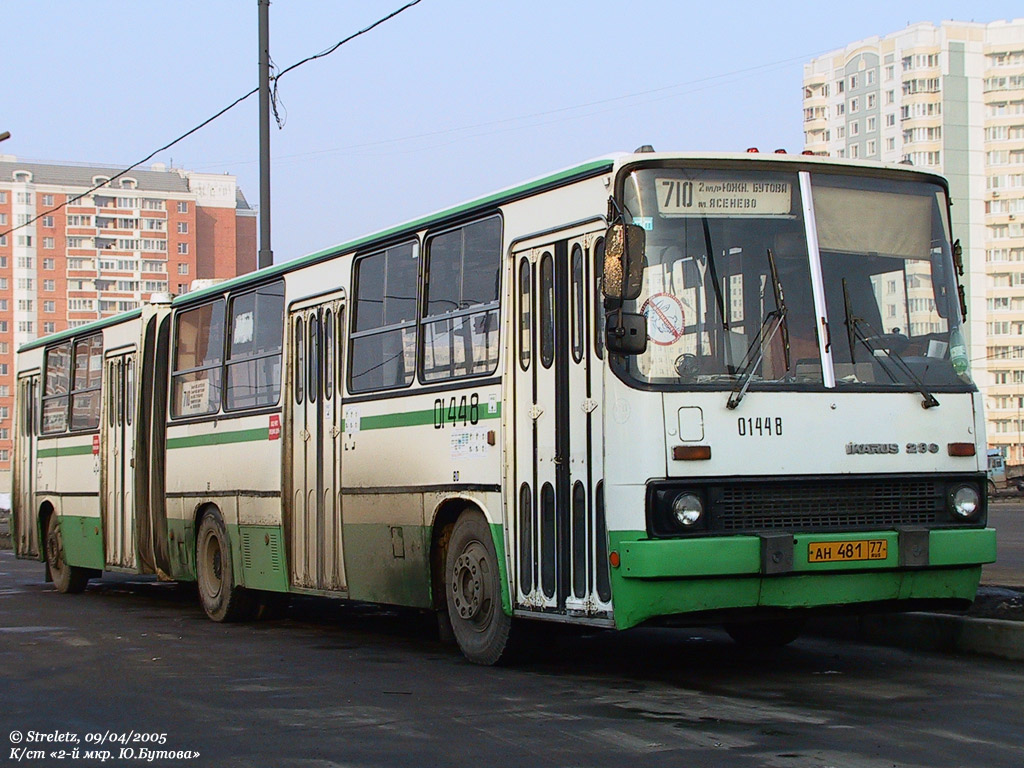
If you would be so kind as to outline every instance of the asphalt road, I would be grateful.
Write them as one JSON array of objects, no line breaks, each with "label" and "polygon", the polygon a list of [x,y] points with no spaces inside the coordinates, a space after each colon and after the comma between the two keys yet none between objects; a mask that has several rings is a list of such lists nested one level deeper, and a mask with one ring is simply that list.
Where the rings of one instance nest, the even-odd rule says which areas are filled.
[{"label": "asphalt road", "polygon": [[997,562],[984,566],[982,573],[982,583],[988,585],[1024,588],[1024,496],[1000,497],[989,508],[988,524],[997,530]]},{"label": "asphalt road", "polygon": [[718,631],[647,630],[618,633],[548,635],[535,645],[532,657],[511,668],[481,668],[466,663],[456,651],[433,640],[413,616],[314,599],[297,600],[284,619],[245,625],[224,625],[208,622],[188,591],[147,580],[112,576],[79,595],[60,595],[42,581],[42,564],[15,560],[10,551],[0,552],[0,754],[13,766],[9,732],[71,733],[79,737],[79,759],[22,759],[21,765],[100,765],[81,756],[86,748],[111,750],[109,765],[134,765],[117,757],[122,745],[85,745],[89,733],[167,733],[165,745],[139,747],[199,751],[199,758],[152,763],[182,766],[685,766],[893,768],[955,766],[1020,767],[1024,735],[1024,664],[912,652],[809,637],[773,654],[742,652]]}]

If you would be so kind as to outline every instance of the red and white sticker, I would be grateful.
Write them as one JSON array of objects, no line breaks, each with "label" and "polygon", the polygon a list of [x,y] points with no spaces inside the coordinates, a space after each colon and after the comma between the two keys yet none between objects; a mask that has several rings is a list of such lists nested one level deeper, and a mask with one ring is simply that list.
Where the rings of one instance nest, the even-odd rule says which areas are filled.
[{"label": "red and white sticker", "polygon": [[641,307],[641,312],[647,319],[648,338],[655,344],[668,346],[675,343],[683,336],[685,328],[685,317],[683,305],[676,296],[666,293],[658,293],[649,297]]},{"label": "red and white sticker", "polygon": [[98,455],[100,451],[100,438],[99,434],[94,434],[92,437],[92,455]]},{"label": "red and white sticker", "polygon": [[269,416],[269,440],[278,440],[281,436],[281,430],[280,415],[274,414]]}]

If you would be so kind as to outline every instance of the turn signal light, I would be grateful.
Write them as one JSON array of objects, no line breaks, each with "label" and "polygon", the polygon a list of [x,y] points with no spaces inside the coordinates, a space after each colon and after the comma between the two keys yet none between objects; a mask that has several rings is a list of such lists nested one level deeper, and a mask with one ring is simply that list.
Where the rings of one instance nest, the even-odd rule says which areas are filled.
[{"label": "turn signal light", "polygon": [[953,443],[949,443],[947,447],[949,456],[962,457],[967,457],[974,456],[976,452],[974,443],[958,442]]},{"label": "turn signal light", "polygon": [[610,565],[614,568],[618,568],[620,565],[620,557],[618,551],[612,551],[609,555],[609,561]]},{"label": "turn signal light", "polygon": [[749,153],[759,153],[759,149],[756,147],[749,147],[751,148],[747,148],[746,152]]},{"label": "turn signal light", "polygon": [[693,445],[691,446],[674,446],[672,450],[673,459],[682,461],[703,460],[709,460],[711,457],[711,450],[710,446],[702,445]]}]

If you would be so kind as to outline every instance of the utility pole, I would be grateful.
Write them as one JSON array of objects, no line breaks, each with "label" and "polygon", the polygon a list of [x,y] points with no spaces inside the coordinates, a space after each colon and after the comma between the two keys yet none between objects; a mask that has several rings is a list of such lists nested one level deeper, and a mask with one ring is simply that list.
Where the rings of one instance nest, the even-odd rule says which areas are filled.
[{"label": "utility pole", "polygon": [[258,0],[259,22],[259,132],[260,148],[259,153],[260,175],[260,245],[258,255],[258,269],[273,265],[273,253],[271,245],[270,161],[270,66],[269,43],[269,10],[270,0]]}]

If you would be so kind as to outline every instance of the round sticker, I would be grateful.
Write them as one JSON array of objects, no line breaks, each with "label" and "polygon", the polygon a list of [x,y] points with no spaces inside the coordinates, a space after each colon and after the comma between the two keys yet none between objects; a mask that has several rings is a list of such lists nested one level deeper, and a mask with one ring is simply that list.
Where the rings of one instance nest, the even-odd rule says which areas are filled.
[{"label": "round sticker", "polygon": [[660,345],[671,345],[678,341],[684,333],[685,325],[684,309],[682,303],[676,296],[666,293],[660,293],[650,296],[641,307],[641,313],[647,318],[648,337],[654,343]]}]

